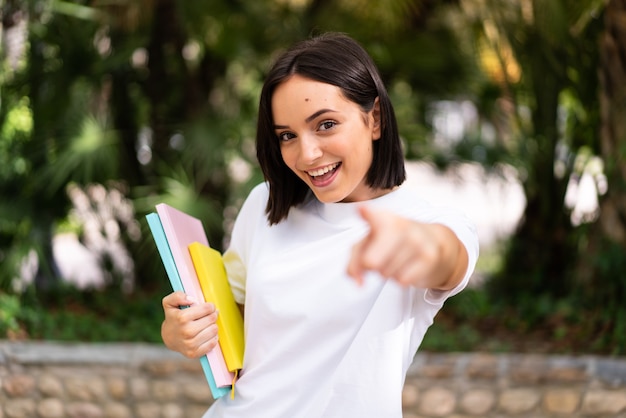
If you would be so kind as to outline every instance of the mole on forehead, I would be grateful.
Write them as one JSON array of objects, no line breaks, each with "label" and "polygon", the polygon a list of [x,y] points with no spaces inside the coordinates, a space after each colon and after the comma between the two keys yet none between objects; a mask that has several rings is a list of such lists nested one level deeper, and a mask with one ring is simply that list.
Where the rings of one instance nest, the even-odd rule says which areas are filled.
[{"label": "mole on forehead", "polygon": [[305,98],[305,102],[308,102],[309,100],[309,98]]}]

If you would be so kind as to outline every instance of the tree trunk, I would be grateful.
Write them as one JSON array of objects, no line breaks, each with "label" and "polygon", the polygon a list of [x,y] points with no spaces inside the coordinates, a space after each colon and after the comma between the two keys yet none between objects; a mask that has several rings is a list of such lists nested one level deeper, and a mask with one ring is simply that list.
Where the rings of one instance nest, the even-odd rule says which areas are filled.
[{"label": "tree trunk", "polygon": [[598,221],[592,226],[580,265],[576,272],[577,283],[585,300],[593,306],[602,306],[607,310],[620,307],[626,294],[626,210],[626,0],[609,0],[605,10],[605,29],[600,41],[600,68],[599,72],[600,88],[599,96],[600,106],[600,150],[605,166],[605,173],[608,184],[608,190],[605,195],[600,197],[600,215]]},{"label": "tree trunk", "polygon": [[601,214],[599,222],[603,235],[615,243],[626,249],[626,109],[626,0],[610,0],[605,11],[605,20],[606,30],[601,40],[600,99],[601,123],[600,139],[601,143],[601,150],[605,163],[605,168],[609,186],[609,190],[601,202]]},{"label": "tree trunk", "polygon": [[557,178],[554,173],[554,165],[556,148],[559,137],[557,122],[557,113],[560,93],[563,88],[563,77],[558,68],[553,67],[545,57],[550,54],[555,58],[564,58],[558,56],[559,52],[542,46],[542,38],[536,33],[530,31],[529,38],[518,48],[527,58],[524,62],[524,72],[527,76],[535,101],[532,110],[532,130],[525,141],[529,158],[528,175],[524,185],[527,204],[520,224],[512,238],[505,256],[505,266],[501,273],[491,281],[491,289],[500,299],[519,300],[520,295],[538,296],[544,294],[559,297],[566,288],[567,275],[565,273],[572,262],[570,239],[571,225],[563,205],[567,182],[567,178]]}]

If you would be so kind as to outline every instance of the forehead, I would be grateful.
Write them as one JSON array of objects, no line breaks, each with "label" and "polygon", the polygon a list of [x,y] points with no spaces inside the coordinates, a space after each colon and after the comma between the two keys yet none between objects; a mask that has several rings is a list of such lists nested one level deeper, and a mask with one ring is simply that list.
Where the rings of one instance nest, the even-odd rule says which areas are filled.
[{"label": "forehead", "polygon": [[308,115],[308,113],[317,111],[321,108],[327,108],[338,111],[356,105],[344,97],[340,88],[334,85],[306,78],[299,75],[294,75],[277,86],[272,96],[272,112],[275,118],[294,116],[301,113]]}]

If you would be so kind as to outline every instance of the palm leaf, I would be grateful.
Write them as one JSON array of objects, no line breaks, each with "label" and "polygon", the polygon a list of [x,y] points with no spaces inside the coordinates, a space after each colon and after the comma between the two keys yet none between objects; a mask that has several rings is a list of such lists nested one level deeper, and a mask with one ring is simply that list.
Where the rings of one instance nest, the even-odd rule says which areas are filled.
[{"label": "palm leaf", "polygon": [[81,184],[87,184],[95,182],[104,183],[111,178],[115,178],[119,168],[118,153],[118,138],[114,131],[109,130],[92,116],[87,116],[83,120],[79,130],[76,135],[68,139],[67,143],[61,144],[62,148],[49,164],[42,168],[37,189],[47,190],[49,194],[58,193],[67,183],[72,181]]}]

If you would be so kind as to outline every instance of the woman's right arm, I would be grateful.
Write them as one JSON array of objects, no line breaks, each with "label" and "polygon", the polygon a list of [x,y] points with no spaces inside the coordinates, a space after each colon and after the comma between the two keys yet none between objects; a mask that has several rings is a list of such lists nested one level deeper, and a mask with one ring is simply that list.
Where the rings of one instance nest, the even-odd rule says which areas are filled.
[{"label": "woman's right arm", "polygon": [[[163,298],[162,303],[165,317],[161,329],[161,336],[166,347],[189,358],[198,358],[212,350],[218,344],[217,335],[217,313],[213,303],[197,303],[189,298],[182,292],[173,292]],[[189,306],[180,310],[179,306]]]}]

